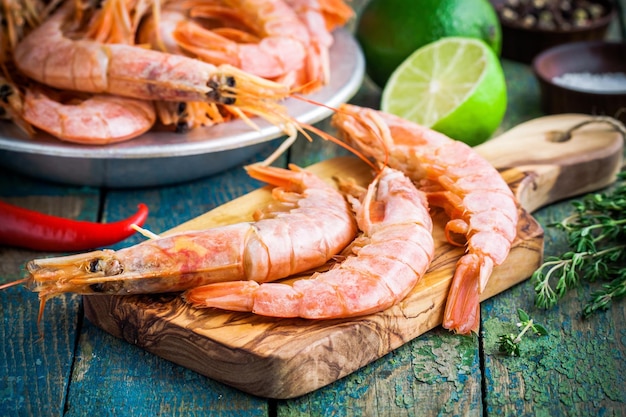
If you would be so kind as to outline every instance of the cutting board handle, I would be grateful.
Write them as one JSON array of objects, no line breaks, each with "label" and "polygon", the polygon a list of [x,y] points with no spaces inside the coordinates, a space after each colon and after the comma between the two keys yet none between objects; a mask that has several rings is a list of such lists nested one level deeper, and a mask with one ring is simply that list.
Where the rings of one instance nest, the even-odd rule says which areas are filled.
[{"label": "cutting board handle", "polygon": [[[576,114],[561,114],[534,119],[519,125],[475,148],[483,156],[502,172],[512,169],[521,174],[514,189],[521,204],[527,211],[532,212],[551,203],[570,197],[598,190],[611,184],[622,167],[625,135],[622,124],[613,119]],[[559,141],[568,130],[582,122],[591,120],[595,121],[574,130],[566,140]],[[618,125],[606,123],[606,119]]]}]

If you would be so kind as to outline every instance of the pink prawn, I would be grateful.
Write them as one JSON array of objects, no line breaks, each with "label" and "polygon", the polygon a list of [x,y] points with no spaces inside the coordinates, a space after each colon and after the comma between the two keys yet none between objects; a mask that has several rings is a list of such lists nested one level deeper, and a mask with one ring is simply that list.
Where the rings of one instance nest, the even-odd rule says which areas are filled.
[{"label": "pink prawn", "polygon": [[369,186],[362,201],[355,201],[358,226],[363,233],[352,245],[352,254],[328,271],[314,274],[310,279],[296,279],[292,285],[284,283],[259,283],[247,281],[226,282],[197,287],[184,292],[184,297],[191,305],[201,308],[214,307],[230,310],[252,312],[259,315],[278,317],[300,317],[312,319],[326,319],[358,316],[378,312],[390,307],[405,298],[428,269],[434,253],[434,244],[432,236],[432,221],[429,215],[425,197],[403,173],[390,168],[384,168]]},{"label": "pink prawn", "polygon": [[182,232],[148,240],[136,245],[115,251],[107,249],[66,256],[32,260],[27,265],[29,283],[39,295],[43,306],[46,300],[62,293],[127,295],[183,291],[204,284],[232,280],[252,280],[262,282],[276,280],[323,265],[351,242],[357,232],[353,214],[343,195],[332,185],[311,173],[292,165],[291,170],[253,165],[247,168],[250,176],[277,186],[272,191],[273,201],[263,210],[256,212],[255,221],[232,224],[208,229]]},{"label": "pink prawn", "polygon": [[454,245],[466,245],[466,252],[458,261],[449,293],[444,315],[443,326],[462,334],[477,330],[479,323],[479,297],[488,282],[494,267],[503,263],[517,234],[518,204],[511,190],[495,168],[470,147],[461,142],[453,140],[444,135],[396,116],[374,110],[346,104],[341,106],[333,117],[333,123],[342,134],[345,140],[371,157],[404,172],[426,192],[431,206],[442,207],[450,218],[445,227],[446,239]]}]

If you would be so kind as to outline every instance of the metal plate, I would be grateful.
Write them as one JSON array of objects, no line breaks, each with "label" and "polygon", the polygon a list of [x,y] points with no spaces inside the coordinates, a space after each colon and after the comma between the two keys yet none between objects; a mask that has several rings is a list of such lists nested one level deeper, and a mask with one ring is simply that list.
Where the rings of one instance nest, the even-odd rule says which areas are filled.
[{"label": "metal plate", "polygon": [[[254,122],[259,126],[259,130],[255,130],[241,120],[237,120],[205,128],[197,128],[186,134],[158,131],[152,131],[129,141],[111,145],[93,146],[66,143],[40,132],[34,137],[28,137],[12,123],[0,123],[0,164],[9,169],[42,179],[69,184],[123,188],[165,185],[204,177],[232,167],[253,156],[271,141],[285,136],[279,128],[255,117]],[[347,101],[356,93],[362,82],[364,74],[364,59],[358,43],[347,30],[341,29],[334,32],[335,42],[330,52],[331,68],[331,81],[328,85],[307,97],[315,101],[333,107]],[[311,124],[326,118],[332,113],[330,109],[291,98],[284,101],[290,115],[301,122]]]}]

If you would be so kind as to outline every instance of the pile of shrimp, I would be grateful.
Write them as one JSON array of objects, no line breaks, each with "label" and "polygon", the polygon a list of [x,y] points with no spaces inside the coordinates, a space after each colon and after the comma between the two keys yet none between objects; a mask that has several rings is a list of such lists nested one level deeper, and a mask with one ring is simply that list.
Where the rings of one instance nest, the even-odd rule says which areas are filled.
[{"label": "pile of shrimp", "polygon": [[259,116],[282,128],[291,137],[299,129],[280,102],[295,92],[307,94],[327,84],[330,76],[329,50],[333,42],[332,31],[346,24],[353,16],[353,10],[341,0],[85,0],[0,0],[0,117],[10,119],[30,135],[40,129],[64,141],[98,145],[125,141],[141,135],[157,124],[178,132],[225,122],[240,117],[255,128],[250,116]]},{"label": "pile of shrimp", "polygon": [[[273,185],[273,201],[256,213],[253,221],[159,237],[116,251],[106,249],[73,255],[33,260],[27,264],[28,275],[20,282],[26,282],[38,293],[41,301],[40,319],[46,299],[65,293],[125,295],[180,291],[187,303],[196,308],[216,308],[275,317],[300,317],[310,319],[326,319],[359,316],[383,311],[404,299],[426,273],[434,256],[433,225],[430,208],[442,209],[449,218],[445,226],[445,237],[450,244],[465,247],[465,252],[458,260],[445,306],[443,326],[462,335],[478,331],[480,312],[479,301],[494,268],[505,261],[517,235],[519,205],[513,193],[496,169],[469,146],[437,132],[390,114],[344,103],[331,118],[342,139],[320,134],[323,138],[334,141],[351,150],[371,167],[374,174],[368,188],[361,187],[349,179],[340,179],[333,185],[305,170],[294,166],[285,169],[258,164],[247,167],[250,176]],[[3,285],[0,289],[14,285],[18,282]],[[301,272],[309,277],[294,276]]]}]

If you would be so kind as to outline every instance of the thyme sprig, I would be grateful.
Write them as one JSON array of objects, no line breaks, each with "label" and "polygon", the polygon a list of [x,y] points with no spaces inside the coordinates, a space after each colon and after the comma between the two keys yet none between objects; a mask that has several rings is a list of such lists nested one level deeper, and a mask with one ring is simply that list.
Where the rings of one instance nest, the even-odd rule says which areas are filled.
[{"label": "thyme sprig", "polygon": [[532,279],[536,293],[535,304],[541,308],[551,308],[571,289],[579,287],[583,280],[592,283],[600,281],[605,283],[591,294],[591,300],[583,306],[583,317],[587,317],[595,311],[609,308],[613,301],[623,297],[626,293],[626,182],[626,172],[621,172],[618,176],[618,180],[612,192],[589,194],[580,201],[573,202],[575,213],[559,222],[547,225],[565,231],[570,250],[559,256],[546,257],[544,264],[533,273]]},{"label": "thyme sprig", "polygon": [[510,356],[520,356],[521,352],[519,346],[522,339],[527,332],[531,329],[537,336],[547,335],[548,331],[541,325],[534,322],[524,310],[518,309],[517,311],[520,322],[516,325],[522,329],[517,335],[512,334],[504,334],[499,336],[498,347],[500,352]]}]

